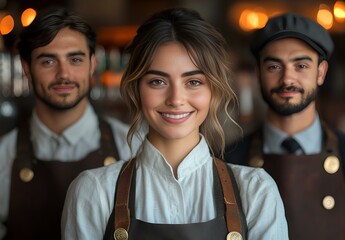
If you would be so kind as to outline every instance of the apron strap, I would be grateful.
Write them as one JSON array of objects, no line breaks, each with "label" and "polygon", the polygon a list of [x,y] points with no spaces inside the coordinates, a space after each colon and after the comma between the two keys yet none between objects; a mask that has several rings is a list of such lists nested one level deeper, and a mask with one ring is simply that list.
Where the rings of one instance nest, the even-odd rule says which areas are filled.
[{"label": "apron strap", "polygon": [[[226,213],[225,215],[228,232],[235,231],[241,234],[243,239],[246,239],[247,231],[247,226],[245,217],[243,212],[236,182],[231,169],[222,161],[216,158],[214,161],[220,180],[224,196],[224,201],[226,208]],[[117,184],[115,192],[115,200],[114,208],[109,220],[114,219],[113,224],[114,228],[112,228],[109,221],[105,232],[104,239],[110,239],[105,236],[113,236],[111,229],[117,230],[118,229],[123,229],[129,232],[130,222],[129,197],[130,193],[130,187],[132,183],[132,177],[134,172],[136,159],[134,158],[124,164],[121,171]]]},{"label": "apron strap", "polygon": [[129,162],[125,163],[126,164],[123,168],[118,179],[118,186],[116,190],[116,200],[114,208],[114,212],[116,212],[114,220],[114,224],[115,230],[121,228],[125,229],[128,233],[130,223],[130,219],[129,202],[130,187],[135,166],[136,158],[132,158]]},{"label": "apron strap", "polygon": [[336,135],[331,129],[329,125],[322,121],[321,120],[321,124],[324,131],[323,141],[327,143],[323,144],[326,149],[324,149],[327,153],[331,153],[337,156],[337,157],[341,157],[339,156],[338,145],[338,140]]},{"label": "apron strap", "polygon": [[229,174],[230,177],[232,181],[232,183],[234,194],[236,201],[238,209],[241,224],[242,234],[242,240],[246,240],[247,239],[248,229],[246,218],[246,217],[243,210],[242,203],[238,187],[237,183],[232,170],[230,166],[226,164]]},{"label": "apron strap", "polygon": [[29,121],[21,120],[18,126],[17,137],[17,144],[16,157],[20,160],[23,165],[23,167],[31,167],[32,164],[31,161],[34,161],[34,155],[33,150],[32,143],[30,140],[30,126]]},{"label": "apron strap", "polygon": [[[24,167],[32,169],[32,164],[36,162],[36,159],[33,150],[32,142],[30,140],[30,125],[28,120],[23,120],[19,123],[18,128],[16,157],[23,169]],[[108,122],[106,122],[103,118],[99,118],[99,127],[101,134],[101,139],[100,150],[104,153],[114,157],[117,161],[119,158],[118,150],[117,148],[114,137],[112,133],[112,130]]]},{"label": "apron strap", "polygon": [[117,162],[119,159],[119,157],[118,148],[115,141],[112,129],[109,123],[104,120],[103,118],[99,117],[99,127],[101,134],[101,140],[100,149],[102,149],[102,151],[110,156],[113,156]]},{"label": "apron strap", "polygon": [[239,207],[240,203],[240,199],[236,199],[236,194],[239,196],[235,189],[238,190],[236,182],[233,176],[231,178],[232,170],[228,167],[227,167],[226,163],[215,157],[214,161],[217,168],[219,177],[220,177],[224,198],[224,202],[226,207],[225,216],[226,216],[227,228],[229,232],[235,231],[241,234],[243,239],[246,239],[247,227],[246,220],[241,207]]},{"label": "apron strap", "polygon": [[[253,167],[263,167],[266,154],[263,153],[263,129],[258,129],[252,133],[249,142],[249,152],[248,159],[246,165]],[[320,119],[322,130],[322,145],[320,154],[324,154],[326,156],[331,154],[336,156],[341,157],[339,149],[342,150],[338,143],[338,139],[336,134],[327,123]]]}]

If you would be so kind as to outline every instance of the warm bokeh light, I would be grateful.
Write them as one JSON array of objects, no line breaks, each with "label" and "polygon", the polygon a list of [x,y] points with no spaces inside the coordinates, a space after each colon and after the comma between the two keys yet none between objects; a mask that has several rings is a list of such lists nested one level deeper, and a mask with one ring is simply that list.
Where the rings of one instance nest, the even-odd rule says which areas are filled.
[{"label": "warm bokeh light", "polygon": [[341,22],[345,21],[345,2],[343,1],[336,1],[334,5],[334,10],[333,8],[334,16],[335,17],[337,21]]},{"label": "warm bokeh light", "polygon": [[98,41],[102,43],[105,46],[110,45],[122,46],[126,46],[132,39],[135,35],[138,27],[134,25],[132,26],[124,26],[104,27],[100,28],[97,35],[98,35]]},{"label": "warm bokeh light", "polygon": [[12,16],[10,15],[8,15],[4,17],[0,22],[0,31],[2,35],[4,35],[8,34],[13,30],[14,26],[14,20]]},{"label": "warm bokeh light", "polygon": [[120,73],[116,73],[110,70],[105,70],[102,74],[102,81],[103,85],[109,88],[110,87],[118,87],[120,84],[122,76],[122,72]]},{"label": "warm bokeh light", "polygon": [[24,11],[23,12],[21,16],[21,18],[22,26],[25,27],[29,26],[34,19],[35,19],[36,15],[36,11],[34,9],[30,8],[29,8]]},{"label": "warm bokeh light", "polygon": [[333,16],[331,11],[329,10],[327,5],[321,4],[319,10],[317,14],[317,22],[323,26],[327,30],[332,28],[333,24]]},{"label": "warm bokeh light", "polygon": [[239,26],[245,31],[249,31],[260,28],[264,27],[268,19],[267,15],[265,13],[258,11],[250,10],[246,9],[241,13],[239,21]]}]

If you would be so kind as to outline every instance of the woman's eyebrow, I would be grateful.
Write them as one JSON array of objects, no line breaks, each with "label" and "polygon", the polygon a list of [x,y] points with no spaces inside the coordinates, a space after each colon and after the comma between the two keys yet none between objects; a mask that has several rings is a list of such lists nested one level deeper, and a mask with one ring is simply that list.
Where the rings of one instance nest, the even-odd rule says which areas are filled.
[{"label": "woman's eyebrow", "polygon": [[[152,74],[161,76],[165,77],[169,77],[169,74],[166,73],[158,70],[149,70],[145,73],[148,74]],[[183,77],[196,75],[199,74],[205,74],[200,70],[192,70],[194,71],[189,71],[182,74]]]}]

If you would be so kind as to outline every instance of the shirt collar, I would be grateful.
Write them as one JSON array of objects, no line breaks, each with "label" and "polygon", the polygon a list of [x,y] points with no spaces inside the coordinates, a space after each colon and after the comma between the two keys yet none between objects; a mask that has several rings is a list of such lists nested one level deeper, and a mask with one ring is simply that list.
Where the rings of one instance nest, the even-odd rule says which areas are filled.
[{"label": "shirt collar", "polygon": [[90,104],[88,104],[84,113],[78,121],[63,131],[62,134],[58,135],[50,130],[39,118],[35,110],[33,112],[31,120],[31,139],[33,140],[44,137],[51,137],[60,140],[62,139],[72,145],[76,144],[85,135],[85,131],[91,131],[98,127],[98,120],[96,115],[93,109]]},{"label": "shirt collar", "polygon": [[316,115],[315,119],[312,125],[303,131],[295,134],[294,137],[299,143],[304,150],[305,154],[313,154],[320,153],[322,148],[322,132],[321,123],[318,115]]},{"label": "shirt collar", "polygon": [[[315,154],[321,152],[322,138],[322,133],[320,120],[318,114],[316,114],[315,119],[311,126],[302,131],[297,133],[292,136],[299,143],[303,150],[305,154]],[[267,120],[264,125],[264,134],[263,132],[264,140],[264,153],[275,153],[279,154],[283,153],[283,149],[281,147],[281,143],[288,135],[284,132],[278,129],[271,124]]]},{"label": "shirt collar", "polygon": [[[183,160],[178,167],[178,176],[179,180],[191,174],[199,168],[203,166],[208,161],[212,160],[208,145],[201,134],[201,139],[197,146],[195,146],[192,150]],[[141,159],[138,162],[144,166],[150,168],[158,174],[168,175],[173,176],[173,171],[171,166],[157,148],[151,144],[147,138],[145,138],[142,151],[138,156]]]}]

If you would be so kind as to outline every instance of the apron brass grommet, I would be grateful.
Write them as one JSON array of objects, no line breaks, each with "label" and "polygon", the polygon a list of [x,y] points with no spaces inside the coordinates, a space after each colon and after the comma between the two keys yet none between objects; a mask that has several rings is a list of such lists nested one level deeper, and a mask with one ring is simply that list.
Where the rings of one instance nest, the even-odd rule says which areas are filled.
[{"label": "apron brass grommet", "polygon": [[336,173],[339,169],[340,165],[340,163],[339,159],[335,156],[329,156],[325,159],[324,164],[324,168],[327,173],[332,174]]},{"label": "apron brass grommet", "polygon": [[231,231],[231,232],[227,234],[226,240],[242,240],[242,235],[238,232],[235,231]]},{"label": "apron brass grommet", "polygon": [[104,166],[107,166],[112,164],[116,162],[116,159],[114,157],[110,156],[109,156],[105,158],[104,161]]},{"label": "apron brass grommet", "polygon": [[21,169],[19,174],[20,178],[23,182],[29,182],[33,179],[34,175],[34,172],[29,168],[25,168]]},{"label": "apron brass grommet", "polygon": [[259,168],[263,166],[264,165],[264,161],[261,157],[257,156],[253,157],[249,160],[249,166]]},{"label": "apron brass grommet", "polygon": [[128,238],[128,234],[127,230],[126,230],[123,228],[119,228],[115,230],[114,233],[114,239],[117,240],[127,240]]},{"label": "apron brass grommet", "polygon": [[324,208],[328,210],[329,210],[333,209],[335,205],[335,201],[334,197],[333,197],[329,195],[328,195],[324,197],[322,203]]}]

